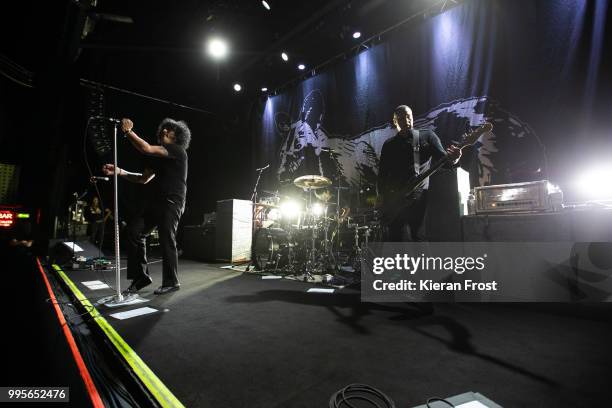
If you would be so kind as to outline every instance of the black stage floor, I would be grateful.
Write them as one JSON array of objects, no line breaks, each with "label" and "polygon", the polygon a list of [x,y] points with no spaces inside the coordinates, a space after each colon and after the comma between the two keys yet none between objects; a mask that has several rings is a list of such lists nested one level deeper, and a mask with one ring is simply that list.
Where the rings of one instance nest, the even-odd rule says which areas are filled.
[{"label": "black stage floor", "polygon": [[[141,292],[149,302],[121,309],[133,309],[145,306],[160,309],[157,313],[120,321],[106,315],[107,320],[179,400],[187,407],[326,407],[332,393],[351,383],[365,383],[381,389],[400,407],[418,406],[431,396],[449,396],[475,390],[506,407],[584,407],[607,401],[612,370],[612,309],[611,305],[527,304],[435,304],[432,311],[406,304],[360,304],[358,291],[346,289],[333,294],[305,293],[313,285],[289,280],[262,280],[261,276],[223,269],[219,266],[181,260],[180,266],[181,291],[157,297],[152,292],[160,283],[161,263],[151,264],[154,283]],[[101,279],[100,273],[91,271],[66,271],[67,275],[91,301],[109,292],[104,290],[90,291],[79,282]],[[102,306],[97,309],[104,315],[119,311]],[[113,283],[112,273],[106,272],[104,277]]]}]

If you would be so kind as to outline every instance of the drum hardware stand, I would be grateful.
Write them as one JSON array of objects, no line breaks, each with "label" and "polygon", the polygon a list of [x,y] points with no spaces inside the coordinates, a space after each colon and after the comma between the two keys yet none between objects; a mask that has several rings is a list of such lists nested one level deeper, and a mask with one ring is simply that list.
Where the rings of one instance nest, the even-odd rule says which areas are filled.
[{"label": "drum hardware stand", "polygon": [[[353,268],[354,272],[361,272],[361,263],[362,259],[363,249],[366,248],[369,242],[370,232],[370,226],[361,227],[355,226],[355,257],[353,261]],[[364,231],[365,242],[360,245],[359,240],[359,230],[364,228],[365,232]]]},{"label": "drum hardware stand", "polygon": [[[341,188],[340,181],[340,177],[338,177],[337,195],[336,212],[336,237],[337,243],[336,241],[337,251],[336,257],[335,259],[336,269],[338,269],[338,265],[336,260],[338,260],[340,256],[340,210],[341,212],[340,205],[340,194]],[[333,253],[333,248],[332,251]]]},{"label": "drum hardware stand", "polygon": [[[308,283],[308,280],[313,278],[312,270],[314,269],[316,253],[315,255],[315,248],[316,242],[315,229],[314,225],[311,225],[311,246],[308,255],[308,259],[305,266],[303,281]],[[308,188],[309,196],[308,202],[307,217],[312,219],[312,210],[313,212],[312,203],[312,188]]]}]

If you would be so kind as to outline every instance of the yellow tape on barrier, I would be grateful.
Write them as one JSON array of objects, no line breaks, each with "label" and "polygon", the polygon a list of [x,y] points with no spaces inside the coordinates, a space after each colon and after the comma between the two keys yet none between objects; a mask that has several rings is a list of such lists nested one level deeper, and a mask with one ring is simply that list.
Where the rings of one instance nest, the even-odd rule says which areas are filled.
[{"label": "yellow tape on barrier", "polygon": [[122,338],[108,322],[89,301],[61,269],[59,266],[54,264],[53,267],[72,292],[77,299],[89,313],[93,319],[100,327],[140,380],[150,392],[162,407],[174,408],[185,407],[163,383],[134,351]]}]

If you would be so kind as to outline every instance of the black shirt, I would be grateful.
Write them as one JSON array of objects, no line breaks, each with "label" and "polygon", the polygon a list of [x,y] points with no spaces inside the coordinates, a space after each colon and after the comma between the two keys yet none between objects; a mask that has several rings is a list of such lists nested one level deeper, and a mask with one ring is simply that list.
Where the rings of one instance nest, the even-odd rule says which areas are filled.
[{"label": "black shirt", "polygon": [[188,158],[186,150],[181,146],[174,144],[163,145],[168,152],[168,157],[153,157],[149,162],[149,166],[155,174],[155,177],[151,180],[149,189],[152,199],[160,199],[169,198],[184,203],[186,196],[187,184],[186,186],[188,165]]},{"label": "black shirt", "polygon": [[[418,130],[412,129],[407,132],[398,134],[392,137],[385,142],[382,147],[379,167],[378,182],[378,190],[383,196],[394,190],[398,190],[405,186],[410,179],[415,176],[414,155],[412,144],[413,132]],[[430,158],[435,161],[447,155],[437,135],[431,130],[419,130],[419,159],[421,165],[427,162]],[[427,181],[422,188],[426,189],[428,186]]]},{"label": "black shirt", "polygon": [[87,209],[86,212],[86,219],[90,222],[102,222],[104,217],[102,211],[101,207],[94,208],[92,204],[90,204]]}]

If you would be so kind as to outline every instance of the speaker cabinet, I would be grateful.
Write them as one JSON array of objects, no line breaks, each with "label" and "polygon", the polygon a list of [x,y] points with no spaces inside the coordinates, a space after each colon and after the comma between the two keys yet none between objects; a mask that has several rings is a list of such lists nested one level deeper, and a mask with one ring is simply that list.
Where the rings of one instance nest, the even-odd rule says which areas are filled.
[{"label": "speaker cabinet", "polygon": [[216,239],[216,259],[233,263],[245,262],[250,260],[251,254],[252,232],[252,201],[244,200],[230,199],[217,202]]}]

